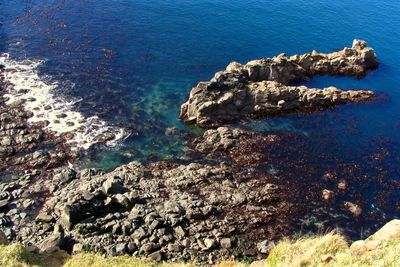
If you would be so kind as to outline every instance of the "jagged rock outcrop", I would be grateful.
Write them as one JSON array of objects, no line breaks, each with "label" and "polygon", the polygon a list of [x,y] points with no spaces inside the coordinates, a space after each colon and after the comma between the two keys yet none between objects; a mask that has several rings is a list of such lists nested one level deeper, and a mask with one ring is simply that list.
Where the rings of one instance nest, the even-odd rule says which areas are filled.
[{"label": "jagged rock outcrop", "polygon": [[345,91],[332,87],[321,89],[308,88],[304,86],[291,86],[292,83],[309,80],[313,75],[348,75],[358,77],[362,77],[370,70],[377,68],[379,64],[374,49],[367,47],[366,41],[354,40],[352,47],[340,51],[327,54],[314,51],[310,53],[288,57],[283,53],[275,57],[251,61],[244,65],[236,62],[230,63],[225,70],[216,73],[214,77],[208,82],[201,82],[191,90],[188,101],[181,106],[180,118],[186,122],[194,123],[203,127],[215,126],[219,124],[252,115],[268,115],[292,111],[299,111],[327,107],[348,102],[356,102],[368,99],[373,96],[373,92],[364,90],[350,91]]},{"label": "jagged rock outcrop", "polygon": [[[81,247],[109,255],[133,254],[159,260],[164,259],[209,261],[210,254],[214,259],[227,258],[234,249],[240,255],[254,256],[265,252],[257,250],[257,238],[244,237],[254,231],[265,231],[258,226],[264,222],[260,219],[275,215],[280,188],[268,179],[258,180],[246,168],[246,172],[235,172],[233,166],[217,163],[186,163],[182,164],[162,162],[145,165],[138,162],[132,162],[107,173],[100,171],[88,170],[77,173],[68,169],[61,172],[52,180],[54,191],[35,220],[27,224],[18,235],[18,240],[32,243],[40,249],[51,247],[61,240],[65,243],[59,245],[78,252]],[[267,136],[261,140],[258,134],[238,129],[221,128],[207,131],[204,137],[193,141],[197,151],[226,153],[227,149],[245,145],[251,147],[257,142],[260,148],[273,143],[277,140],[274,136]],[[62,239],[54,235],[55,228],[63,228]],[[249,239],[253,241],[245,246],[241,242]],[[239,216],[239,210],[249,210]],[[250,252],[249,246],[253,246]]]},{"label": "jagged rock outcrop", "polygon": [[[364,175],[352,164],[343,163],[341,158],[328,158],[339,167],[335,170],[327,169],[326,164],[315,164],[315,158],[323,160],[324,156],[312,149],[307,149],[315,140],[295,132],[278,132],[267,134],[229,127],[206,130],[202,137],[192,138],[188,143],[187,161],[163,161],[148,163],[131,162],[107,173],[98,169],[74,170],[70,167],[48,171],[44,177],[37,171],[0,183],[0,202],[5,203],[0,209],[0,230],[9,241],[21,241],[34,251],[54,251],[59,247],[70,252],[89,250],[108,255],[132,254],[159,260],[195,260],[203,264],[229,258],[257,257],[264,258],[273,245],[273,242],[301,231],[323,232],[327,229],[341,228],[352,238],[359,235],[359,226],[367,234],[373,226],[366,229],[364,225],[380,224],[388,218],[366,203],[371,197],[353,186],[360,183],[377,186],[382,194],[374,198],[382,210],[394,207],[384,207],[393,196],[390,190],[395,190],[399,184],[383,179],[376,179],[376,174]],[[323,192],[329,192],[334,196],[324,200]],[[367,165],[373,167],[376,161],[368,161]],[[393,187],[386,188],[391,182]],[[38,207],[37,202],[44,204]]]}]

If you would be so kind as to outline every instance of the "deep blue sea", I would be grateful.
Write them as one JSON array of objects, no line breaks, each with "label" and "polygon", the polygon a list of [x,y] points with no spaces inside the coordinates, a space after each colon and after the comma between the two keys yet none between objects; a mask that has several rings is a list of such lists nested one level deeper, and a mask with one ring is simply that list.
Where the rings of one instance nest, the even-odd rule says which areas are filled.
[{"label": "deep blue sea", "polygon": [[[372,155],[380,155],[379,168],[392,178],[399,176],[400,134],[400,2],[391,0],[340,0],[336,1],[324,0],[307,1],[303,0],[247,0],[107,0],[0,0],[0,53],[9,53],[15,60],[32,59],[46,60],[39,72],[60,83],[57,93],[66,97],[82,99],[75,106],[76,110],[88,116],[96,115],[111,125],[130,129],[134,134],[118,146],[97,148],[81,161],[84,165],[101,167],[107,169],[135,159],[141,160],[176,159],[183,156],[186,147],[184,138],[164,135],[166,128],[176,127],[184,131],[200,134],[201,130],[182,124],[178,119],[180,105],[184,102],[190,90],[198,81],[207,80],[232,61],[246,62],[253,59],[271,57],[283,52],[289,55],[309,52],[314,49],[324,52],[330,52],[351,45],[354,38],[366,40],[375,50],[381,63],[380,68],[361,80],[344,77],[316,77],[306,85],[317,87],[336,86],[343,89],[366,88],[376,91],[379,97],[374,102],[342,106],[335,109],[308,115],[295,115],[267,118],[251,122],[243,122],[241,126],[267,133],[278,130],[295,131],[315,141],[315,146],[309,148],[313,154],[325,154],[343,162],[351,162],[365,169],[364,160]],[[336,162],[320,161],[315,157],[315,162],[322,169],[334,169]]]}]

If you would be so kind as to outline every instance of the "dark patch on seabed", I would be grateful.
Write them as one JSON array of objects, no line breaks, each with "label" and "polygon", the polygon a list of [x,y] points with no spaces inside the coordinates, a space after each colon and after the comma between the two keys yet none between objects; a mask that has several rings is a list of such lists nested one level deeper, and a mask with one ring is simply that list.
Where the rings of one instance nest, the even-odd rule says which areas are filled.
[{"label": "dark patch on seabed", "polygon": [[[354,240],[366,237],[390,219],[400,215],[399,187],[398,174],[400,170],[397,164],[388,164],[382,165],[390,159],[395,162],[400,160],[400,155],[393,150],[394,141],[386,138],[379,139],[364,147],[359,148],[365,152],[360,158],[344,158],[342,154],[346,149],[332,136],[326,135],[325,139],[317,139],[303,134],[284,131],[269,132],[276,135],[278,141],[265,143],[263,135],[258,134],[246,141],[240,142],[238,146],[221,154],[212,155],[211,159],[234,166],[234,173],[239,174],[249,171],[252,179],[260,180],[261,184],[267,181],[279,185],[280,191],[279,197],[281,205],[277,205],[278,212],[273,218],[269,218],[265,228],[254,225],[254,228],[248,231],[255,239],[267,236],[271,238],[310,232],[319,233],[337,229],[344,232],[348,237]],[[345,202],[355,203],[363,210],[360,216],[354,216],[346,207]],[[333,194],[324,200],[324,190],[329,190]],[[243,211],[231,209],[232,218]],[[320,146],[333,148],[329,154],[326,150],[321,151]],[[342,134],[347,134],[354,129],[350,129]]]}]

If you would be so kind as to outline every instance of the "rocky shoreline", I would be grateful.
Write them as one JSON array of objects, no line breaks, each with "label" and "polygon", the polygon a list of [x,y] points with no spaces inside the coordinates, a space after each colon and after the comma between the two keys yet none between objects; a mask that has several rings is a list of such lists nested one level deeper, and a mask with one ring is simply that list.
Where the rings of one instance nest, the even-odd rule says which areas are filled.
[{"label": "rocky shoreline", "polygon": [[[40,210],[26,212],[23,219],[19,202],[33,197],[20,197],[18,191],[32,192],[32,187],[20,187],[25,176],[21,176],[14,184],[5,183],[1,184],[2,192],[8,192],[16,201],[2,208],[2,218],[6,219],[0,227],[9,239],[25,243],[31,251],[51,252],[61,248],[72,253],[92,251],[111,256],[126,254],[149,258],[159,261],[195,261],[202,265],[209,265],[223,259],[264,259],[276,241],[299,232],[324,231],[340,226],[344,233],[359,238],[357,234],[345,231],[373,222],[374,226],[364,229],[366,235],[385,223],[385,218],[366,204],[367,197],[355,189],[360,177],[356,170],[347,165],[344,173],[322,171],[323,179],[312,180],[307,172],[321,171],[317,165],[313,170],[305,159],[312,159],[311,155],[299,155],[279,163],[276,159],[279,152],[293,155],[310,141],[303,137],[284,133],[267,135],[234,128],[220,127],[205,132],[202,138],[194,138],[189,145],[192,160],[185,162],[157,162],[146,164],[132,162],[107,173],[100,170],[75,170],[66,167],[51,170],[47,178],[41,181],[41,189],[47,192]],[[274,166],[279,172],[266,171],[266,166]],[[364,176],[362,181],[366,183],[375,179]],[[290,146],[290,151],[282,151],[283,146]],[[384,180],[382,186],[389,181]]]},{"label": "rocky shoreline", "polygon": [[11,86],[4,81],[3,72],[3,68],[0,67],[0,168],[1,175],[0,194],[0,227],[4,235],[10,240],[15,240],[15,237],[23,225],[30,221],[37,211],[43,204],[50,194],[48,190],[42,184],[44,180],[52,178],[53,170],[59,168],[63,168],[69,161],[73,161],[78,156],[76,152],[71,151],[70,147],[66,146],[63,138],[55,136],[47,131],[43,130],[43,125],[36,125],[28,123],[28,119],[33,115],[24,109],[21,103],[15,103],[11,105],[6,105],[6,100],[4,96],[4,87]]},{"label": "rocky shoreline", "polygon": [[[350,238],[359,239],[358,230],[363,228],[366,236],[388,220],[381,212],[386,209],[392,192],[399,183],[384,176],[379,179],[361,171],[359,166],[333,158],[325,159],[323,154],[313,152],[314,141],[302,134],[284,131],[266,134],[230,127],[220,127],[208,130],[200,137],[189,137],[187,160],[145,163],[131,162],[107,173],[99,169],[76,169],[71,163],[78,155],[67,146],[61,136],[54,136],[42,130],[40,125],[32,125],[26,122],[30,115],[18,105],[6,106],[1,96],[1,136],[0,171],[11,174],[0,182],[0,230],[8,240],[21,242],[31,250],[42,253],[62,249],[72,253],[92,251],[111,256],[126,254],[150,258],[157,261],[194,261],[202,265],[212,264],[223,259],[263,259],[280,238],[304,232],[319,232],[340,227]],[[282,55],[272,59],[265,59],[242,65],[233,62],[210,82],[200,84],[192,90],[189,101],[182,105],[182,119],[207,127],[251,115],[256,106],[263,102],[264,108],[258,114],[280,114],[289,110],[316,109],[343,103],[367,100],[374,96],[372,91],[343,91],[336,88],[314,89],[289,84],[320,74],[362,76],[378,66],[375,53],[362,41],[355,40],[352,48],[329,54],[313,53],[288,58]],[[373,184],[387,194],[376,196],[381,210],[369,206],[368,198],[357,185]],[[338,170],[330,170],[314,163],[314,158],[336,163]],[[372,156],[367,166],[375,166],[377,158]],[[265,109],[272,100],[276,106]],[[211,96],[212,105],[205,109]],[[254,100],[242,101],[249,98],[249,93]],[[232,106],[241,107],[235,112]]]},{"label": "rocky shoreline", "polygon": [[275,57],[251,61],[244,65],[236,62],[230,63],[225,70],[216,73],[214,77],[208,82],[201,82],[191,90],[188,100],[181,106],[180,117],[183,121],[196,124],[202,127],[214,127],[229,122],[251,116],[265,116],[297,111],[304,111],[316,109],[321,109],[350,102],[364,101],[373,97],[374,92],[366,90],[353,90],[345,91],[332,87],[322,89],[308,88],[304,86],[293,86],[291,84],[309,80],[313,75],[344,75],[358,77],[366,75],[368,71],[375,69],[379,64],[374,50],[368,47],[366,42],[361,40],[354,40],[352,47],[328,54],[320,53],[314,51],[310,53],[288,57],[283,53]]},{"label": "rocky shoreline", "polygon": [[80,112],[75,110],[75,104],[81,100],[77,99],[61,96],[56,93],[59,88],[65,86],[73,86],[52,79],[52,76],[40,75],[40,67],[44,61],[32,59],[20,60],[14,60],[9,54],[0,54],[0,78],[2,82],[2,103],[12,108],[16,108],[25,113],[24,123],[32,127],[39,127],[48,135],[55,139],[61,140],[72,151],[79,153],[79,150],[85,150],[97,144],[115,145],[128,137],[131,133],[125,129],[111,126],[96,116],[85,116]]},{"label": "rocky shoreline", "polygon": [[15,103],[11,105],[6,105],[6,99],[4,96],[4,88],[9,85],[4,80],[1,66],[0,68],[0,144],[0,170],[4,180],[16,173],[31,173],[31,170],[42,170],[44,171],[62,166],[76,158],[77,154],[71,151],[70,147],[65,145],[63,139],[43,130],[43,125],[37,124],[31,124],[26,121],[33,115],[24,109],[21,103]]},{"label": "rocky shoreline", "polygon": [[63,140],[43,131],[42,127],[28,124],[26,121],[30,114],[24,110],[18,105],[10,106],[6,106],[0,93],[0,111],[1,115],[0,136],[1,141],[0,154],[0,171],[11,173],[17,171],[21,171],[40,168],[49,169],[65,165],[66,161],[74,159],[77,155],[71,151],[69,147],[63,144]]}]

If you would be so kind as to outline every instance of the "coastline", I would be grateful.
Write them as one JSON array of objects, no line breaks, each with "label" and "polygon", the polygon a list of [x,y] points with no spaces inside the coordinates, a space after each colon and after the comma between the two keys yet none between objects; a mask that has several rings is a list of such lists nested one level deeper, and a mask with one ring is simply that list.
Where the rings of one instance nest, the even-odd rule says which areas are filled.
[{"label": "coastline", "polygon": [[[308,176],[294,178],[292,171],[297,175],[317,170],[306,170],[297,163],[312,159],[312,155],[296,155],[302,148],[309,146],[310,141],[299,134],[290,133],[262,134],[232,127],[221,127],[206,131],[201,138],[192,138],[189,144],[190,161],[173,162],[163,161],[146,164],[132,162],[107,173],[100,170],[76,170],[67,163],[78,156],[63,134],[49,134],[44,126],[34,127],[27,121],[34,115],[21,109],[22,100],[12,103],[1,102],[4,112],[21,112],[16,121],[3,120],[2,131],[11,134],[7,137],[15,140],[15,133],[11,129],[30,133],[27,140],[15,144],[11,140],[6,147],[17,147],[17,150],[4,150],[4,166],[15,166],[11,170],[21,174],[28,169],[35,169],[17,178],[15,183],[1,183],[3,213],[8,219],[1,225],[8,239],[19,241],[27,245],[30,251],[51,252],[60,248],[76,253],[87,249],[110,256],[128,254],[150,258],[156,261],[194,260],[203,264],[211,264],[229,257],[259,259],[265,258],[278,240],[286,236],[292,236],[303,231],[322,231],[333,228],[336,222],[353,227],[365,222],[375,222],[367,231],[372,231],[384,223],[384,219],[365,206],[363,197],[352,185],[361,179],[350,171],[346,177],[333,172],[326,172],[320,181],[307,180]],[[293,165],[286,166],[274,160],[275,154],[282,152],[289,154],[287,163],[293,160]],[[39,155],[34,151],[31,156],[20,157],[19,152],[42,147],[51,149]],[[26,206],[25,201],[30,199],[30,194],[35,196],[36,202]],[[265,168],[270,165],[281,172],[279,174]],[[105,139],[101,143],[111,140],[105,132]],[[17,212],[26,209],[25,216]],[[3,78],[2,86],[9,86]],[[306,205],[300,201],[306,200],[310,202]],[[20,123],[12,128],[11,123]],[[380,181],[382,188],[386,181]],[[339,209],[341,214],[334,214]]]},{"label": "coastline", "polygon": [[20,107],[26,111],[26,122],[32,125],[37,125],[45,131],[54,136],[63,139],[66,144],[72,150],[76,151],[88,149],[93,145],[98,144],[104,144],[112,146],[122,141],[130,135],[125,129],[110,126],[96,116],[86,117],[82,114],[74,110],[74,106],[80,99],[68,99],[56,96],[56,91],[59,86],[58,81],[52,81],[50,77],[41,77],[38,72],[39,68],[43,61],[30,59],[17,61],[12,59],[7,53],[0,56],[0,64],[2,73],[3,87],[3,94],[4,104],[10,106],[14,105]]},{"label": "coastline", "polygon": [[[250,263],[231,260],[218,262],[212,266],[219,267],[263,267],[267,266],[276,267],[321,266],[395,266],[400,261],[398,253],[400,249],[399,228],[399,220],[392,220],[383,226],[381,229],[365,240],[359,240],[351,244],[346,241],[346,238],[333,232],[322,235],[302,237],[294,240],[284,240],[278,243],[271,251],[268,258]],[[129,256],[117,256],[104,258],[100,255],[88,252],[69,255],[62,251],[56,251],[52,253],[35,254],[29,251],[20,244],[15,244],[7,245],[0,235],[0,263],[6,266],[26,266],[83,267],[97,266],[102,267],[110,266],[155,267],[191,267],[199,265],[195,262],[161,263]]]}]

